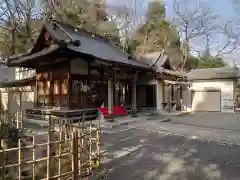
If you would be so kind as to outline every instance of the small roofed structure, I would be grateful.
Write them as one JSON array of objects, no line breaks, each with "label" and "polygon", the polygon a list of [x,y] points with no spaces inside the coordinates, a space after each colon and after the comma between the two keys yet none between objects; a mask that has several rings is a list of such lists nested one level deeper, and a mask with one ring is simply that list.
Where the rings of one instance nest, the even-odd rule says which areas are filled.
[{"label": "small roofed structure", "polygon": [[182,78],[186,76],[185,72],[177,72],[175,68],[172,64],[168,56],[163,51],[161,52],[154,52],[145,54],[142,58],[144,61],[148,62],[148,63],[153,70],[158,73]]},{"label": "small roofed structure", "polygon": [[[166,94],[162,84],[167,84],[171,87],[169,84],[177,84],[185,75],[181,73],[177,73],[168,59],[161,53],[157,56],[144,61],[139,61],[133,56],[125,53],[120,48],[110,41],[104,38],[99,36],[60,22],[54,21],[44,25],[38,38],[36,43],[30,51],[20,56],[12,57],[7,60],[7,66],[12,67],[19,67],[35,69],[36,73],[34,97],[35,97],[34,109],[27,112],[40,112],[47,109],[48,114],[51,110],[55,112],[56,108],[65,112],[67,110],[76,112],[78,109],[80,113],[88,110],[92,111],[102,107],[107,107],[107,111],[103,114],[111,116],[120,107],[131,106],[132,113],[136,115],[137,105],[137,96],[142,92],[140,86],[144,85],[145,99],[144,105],[148,104],[160,110],[166,103],[171,101],[175,105],[179,95],[175,95],[174,88],[168,89],[168,99],[164,98]],[[146,96],[152,94],[150,98]]]},{"label": "small roofed structure", "polygon": [[199,80],[216,79],[229,79],[240,78],[239,68],[235,67],[224,67],[222,68],[218,68],[200,69],[195,69],[190,71],[187,75],[188,80]]},{"label": "small roofed structure", "polygon": [[166,55],[163,50],[162,52],[154,52],[145,54],[142,58],[144,61],[148,62],[148,63],[152,69],[156,72],[156,79],[157,79],[161,81],[162,91],[163,95],[162,96],[162,108],[165,110],[171,111],[172,107],[176,106],[176,110],[181,110],[181,105],[182,93],[183,89],[185,89],[188,84],[184,81],[186,74],[183,72],[177,72],[175,68],[172,64],[171,61],[167,55]]},{"label": "small roofed structure", "polygon": [[53,109],[67,109],[71,110],[78,109],[92,109],[101,107],[103,104],[109,108],[107,114],[112,115],[114,106],[132,105],[133,112],[136,112],[136,87],[137,75],[141,73],[154,72],[147,63],[137,60],[132,56],[125,53],[118,47],[110,41],[104,38],[84,31],[63,23],[54,21],[51,23],[44,25],[35,45],[29,52],[23,55],[9,58],[7,61],[7,67],[19,67],[35,69],[36,73],[35,98],[35,111],[39,111]]},{"label": "small roofed structure", "polygon": [[237,104],[238,107],[238,99],[236,96],[236,92],[238,81],[240,77],[239,68],[237,67],[225,67],[221,68],[197,69],[192,70],[187,74],[187,78],[190,82],[190,86],[189,90],[190,98],[189,96],[190,101],[188,106],[191,107],[191,111],[205,111],[228,112],[234,112]]}]

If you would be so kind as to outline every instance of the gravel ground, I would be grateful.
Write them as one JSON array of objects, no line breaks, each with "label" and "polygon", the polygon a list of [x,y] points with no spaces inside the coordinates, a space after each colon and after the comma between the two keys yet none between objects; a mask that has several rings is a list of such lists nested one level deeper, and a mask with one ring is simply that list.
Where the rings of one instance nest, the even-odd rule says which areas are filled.
[{"label": "gravel ground", "polygon": [[147,180],[213,180],[236,180],[240,179],[240,148],[237,146],[232,146],[222,145],[216,142],[210,142],[198,140],[191,140],[179,136],[148,132],[144,130],[139,130],[131,128],[126,131],[122,130],[124,126],[122,126],[121,130],[115,128],[115,133],[103,133],[101,137],[103,157],[103,168],[107,169],[106,177],[104,178],[111,180],[138,180],[142,179]]}]

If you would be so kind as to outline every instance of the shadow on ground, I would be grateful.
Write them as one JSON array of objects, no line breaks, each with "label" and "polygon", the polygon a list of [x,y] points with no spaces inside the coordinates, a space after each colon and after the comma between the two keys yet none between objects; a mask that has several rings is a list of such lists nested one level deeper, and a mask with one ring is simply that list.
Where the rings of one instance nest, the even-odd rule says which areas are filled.
[{"label": "shadow on ground", "polygon": [[240,149],[237,147],[233,147],[222,145],[218,143],[209,142],[205,142],[198,140],[190,140],[182,137],[156,134],[157,133],[151,133],[139,130],[130,130],[123,133],[107,135],[102,135],[103,161],[103,167],[107,169],[106,179],[123,180],[134,180],[138,179],[153,180],[173,180],[177,179],[182,180],[197,180],[195,179],[203,180],[222,179],[230,180],[239,179],[240,175]]}]

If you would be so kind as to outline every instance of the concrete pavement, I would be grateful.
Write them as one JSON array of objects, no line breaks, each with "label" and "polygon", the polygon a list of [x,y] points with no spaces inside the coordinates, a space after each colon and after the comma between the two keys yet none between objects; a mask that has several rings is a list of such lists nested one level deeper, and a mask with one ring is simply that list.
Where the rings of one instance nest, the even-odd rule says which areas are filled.
[{"label": "concrete pavement", "polygon": [[183,136],[189,139],[197,139],[216,142],[221,143],[232,145],[240,145],[240,132],[225,130],[209,128],[199,127],[184,125],[167,123],[151,122],[147,122],[145,123],[137,123],[128,125],[128,128],[134,128],[151,132],[159,133],[161,134],[174,135]]},{"label": "concrete pavement", "polygon": [[[103,163],[102,167],[107,170],[105,175],[105,179],[113,180],[134,180],[138,179],[151,180],[203,180],[203,179],[210,180],[237,180],[240,176],[240,149],[235,146],[229,147],[231,146],[222,145],[216,142],[206,142],[196,139],[190,139],[170,134],[156,133],[144,130],[134,129],[130,129],[123,132],[119,129],[114,129],[116,133],[110,135],[106,133],[102,134],[101,139],[102,141]],[[128,127],[120,126],[123,129]]]},{"label": "concrete pavement", "polygon": [[[132,180],[140,179],[149,180],[216,180],[238,180],[240,176],[240,131],[238,131],[238,126],[237,115],[235,120],[231,119],[232,124],[227,126],[223,121],[219,126],[215,124],[216,120],[211,121],[209,126],[204,127],[204,122],[198,126],[196,124],[164,122],[160,122],[158,119],[154,120],[149,120],[139,117],[132,121],[124,121],[124,123],[114,123],[117,125],[103,127],[101,138],[102,160],[104,172],[104,179],[125,180],[125,179]],[[229,115],[223,115],[221,120],[224,121],[230,117]],[[219,118],[213,114],[209,117],[214,117]],[[180,118],[192,117],[188,115]],[[200,116],[191,116],[197,119]],[[200,117],[207,117],[205,114]],[[208,120],[204,119],[205,123]]]},{"label": "concrete pavement", "polygon": [[229,113],[211,112],[198,112],[198,113],[186,115],[184,116],[172,116],[171,119],[171,123],[178,124],[186,125],[190,125],[200,127],[211,128],[218,129],[235,131],[239,131],[240,133],[240,113]]}]

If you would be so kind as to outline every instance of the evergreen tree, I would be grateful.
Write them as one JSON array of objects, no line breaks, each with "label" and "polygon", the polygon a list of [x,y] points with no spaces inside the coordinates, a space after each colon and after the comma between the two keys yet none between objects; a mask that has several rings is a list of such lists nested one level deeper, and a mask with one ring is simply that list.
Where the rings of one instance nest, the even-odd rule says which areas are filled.
[{"label": "evergreen tree", "polygon": [[199,57],[199,59],[198,63],[197,68],[203,69],[210,68],[218,68],[226,66],[226,65],[221,58],[217,57],[209,56],[201,56],[203,57]]},{"label": "evergreen tree", "polygon": [[70,24],[77,27],[82,28],[89,32],[100,35],[118,43],[119,41],[119,33],[117,27],[115,23],[110,21],[107,14],[106,9],[105,1],[99,0],[60,0],[54,3],[50,4],[45,0],[45,6],[43,15],[46,20],[53,19]]},{"label": "evergreen tree", "polygon": [[170,22],[165,19],[165,7],[163,3],[164,2],[155,1],[151,1],[148,6],[148,10],[146,16],[146,22],[139,27],[136,32],[133,38],[129,42],[129,52],[134,52],[137,56],[141,56],[146,53],[154,51],[161,51],[164,49],[165,53],[175,62],[177,61],[181,53],[180,46],[180,38],[176,28],[172,26]]}]

